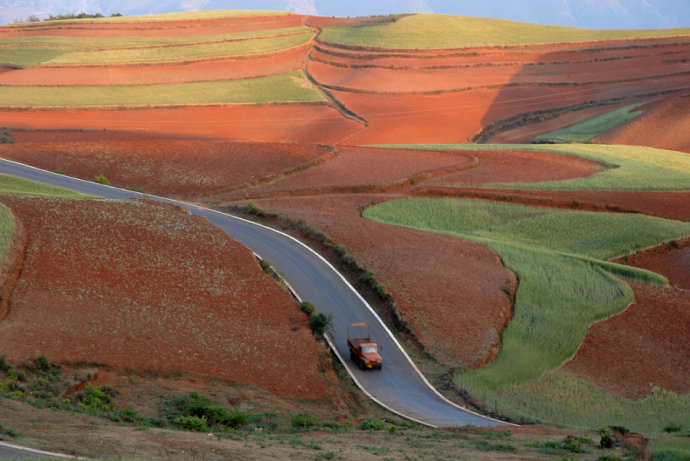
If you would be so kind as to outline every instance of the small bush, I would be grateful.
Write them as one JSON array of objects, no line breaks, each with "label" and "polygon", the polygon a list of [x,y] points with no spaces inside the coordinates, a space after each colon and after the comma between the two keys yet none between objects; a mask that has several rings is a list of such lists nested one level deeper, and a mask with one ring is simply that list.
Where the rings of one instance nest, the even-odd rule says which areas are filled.
[{"label": "small bush", "polygon": [[609,453],[606,453],[599,456],[598,461],[622,461],[620,457],[617,456]]},{"label": "small bush", "polygon": [[96,176],[94,180],[96,183],[104,185],[110,185],[110,182],[103,174]]},{"label": "small bush", "polygon": [[374,431],[378,431],[384,429],[384,421],[379,419],[366,419],[361,422],[359,426],[360,431],[361,430]]},{"label": "small bush", "polygon": [[309,325],[314,334],[318,338],[322,338],[326,332],[332,330],[333,322],[333,314],[326,315],[322,313],[316,313],[310,317],[309,321]]},{"label": "small bush", "polygon": [[344,258],[347,253],[347,248],[342,244],[338,244],[334,246],[334,251],[339,258]]},{"label": "small bush", "polygon": [[174,424],[184,429],[197,432],[206,432],[208,429],[207,420],[205,416],[200,417],[194,416],[180,416],[174,420]]},{"label": "small bush", "polygon": [[260,215],[262,210],[252,201],[249,201],[245,206],[245,212],[249,214],[256,215]]},{"label": "small bush", "polygon": [[291,427],[298,430],[304,430],[309,429],[316,426],[316,422],[312,416],[302,414],[292,416],[290,423]]},{"label": "small bush", "polygon": [[0,358],[0,371],[7,373],[12,367],[7,361],[7,357],[5,353]]},{"label": "small bush", "polygon": [[315,307],[311,302],[307,301],[304,301],[300,303],[300,308],[310,319],[316,312],[316,311]]},{"label": "small bush", "polygon": [[47,371],[49,370],[51,365],[49,360],[48,359],[45,355],[40,355],[34,360],[34,364],[37,370],[42,371]]},{"label": "small bush", "polygon": [[604,449],[612,448],[615,443],[615,439],[612,431],[610,427],[604,427],[600,428],[598,432],[601,437],[600,441],[599,446]]},{"label": "small bush", "polygon": [[666,433],[676,433],[682,431],[683,427],[682,425],[671,422],[663,427],[662,431]]},{"label": "small bush", "polygon": [[14,143],[14,139],[9,131],[5,129],[1,137],[0,138],[0,144],[13,143]]}]

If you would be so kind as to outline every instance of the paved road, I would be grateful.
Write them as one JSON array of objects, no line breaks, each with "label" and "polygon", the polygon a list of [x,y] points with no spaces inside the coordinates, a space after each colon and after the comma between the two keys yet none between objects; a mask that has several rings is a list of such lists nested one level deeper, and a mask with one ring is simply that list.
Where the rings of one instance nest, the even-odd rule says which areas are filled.
[{"label": "paved road", "polygon": [[[146,198],[183,205],[190,213],[203,216],[223,229],[233,238],[249,248],[261,257],[269,261],[276,271],[285,279],[300,298],[312,302],[320,312],[334,315],[333,337],[328,339],[343,363],[359,386],[372,398],[388,409],[408,418],[428,425],[441,427],[469,425],[484,426],[497,426],[505,423],[482,416],[463,409],[445,399],[432,388],[420,373],[384,324],[371,308],[332,266],[317,254],[295,239],[267,227],[226,214],[193,205],[101,185],[43,171],[5,160],[0,159],[0,173],[21,177],[111,199]],[[346,338],[348,323],[364,321],[372,325],[372,336],[382,344],[383,370],[363,371],[350,362]]]},{"label": "paved road", "polygon": [[74,459],[74,457],[61,454],[44,451],[29,449],[8,443],[0,442],[0,458],[9,459],[39,459],[43,460],[50,459],[61,459],[70,458]]}]

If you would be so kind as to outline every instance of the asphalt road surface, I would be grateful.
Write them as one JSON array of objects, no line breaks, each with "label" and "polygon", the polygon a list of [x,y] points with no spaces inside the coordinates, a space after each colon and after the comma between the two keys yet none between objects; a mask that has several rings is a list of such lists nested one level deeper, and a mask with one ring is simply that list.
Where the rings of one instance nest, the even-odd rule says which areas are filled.
[{"label": "asphalt road surface", "polygon": [[[44,171],[6,160],[0,159],[0,173],[24,178],[110,199],[148,198],[184,206],[190,213],[203,216],[226,231],[229,235],[269,262],[280,276],[287,282],[299,298],[313,303],[317,310],[326,314],[333,313],[334,327],[329,342],[355,381],[364,392],[387,409],[407,418],[432,426],[442,427],[472,425],[479,426],[497,426],[505,423],[473,413],[450,402],[433,389],[421,374],[388,329],[371,308],[335,269],[317,254],[295,239],[272,229],[243,219],[195,205],[110,187]],[[355,322],[366,322],[371,325],[372,335],[382,346],[383,370],[361,370],[349,360],[349,352],[347,344],[347,326]]]}]

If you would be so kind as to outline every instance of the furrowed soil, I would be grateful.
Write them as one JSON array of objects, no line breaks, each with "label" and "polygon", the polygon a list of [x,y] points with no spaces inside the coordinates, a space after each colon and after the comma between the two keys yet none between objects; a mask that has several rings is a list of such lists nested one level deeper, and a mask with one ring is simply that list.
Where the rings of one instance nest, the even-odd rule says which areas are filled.
[{"label": "furrowed soil", "polygon": [[41,168],[92,181],[96,176],[103,175],[112,183],[120,187],[141,190],[161,196],[191,197],[205,196],[229,190],[242,188],[269,180],[288,170],[300,169],[328,158],[333,151],[329,147],[281,143],[246,143],[195,141],[175,141],[144,140],[136,141],[7,144],[0,146],[0,152],[3,157]]},{"label": "furrowed soil", "polygon": [[27,243],[21,274],[10,297],[9,313],[0,325],[0,348],[10,361],[20,362],[43,353],[58,363],[103,363],[114,369],[165,374],[185,372],[214,376],[224,380],[254,385],[281,397],[309,399],[337,407],[342,404],[334,371],[322,363],[330,357],[324,346],[314,340],[305,316],[287,292],[261,270],[251,252],[226,236],[220,229],[173,207],[144,202],[100,202],[2,196],[2,202],[9,206],[26,229]]}]

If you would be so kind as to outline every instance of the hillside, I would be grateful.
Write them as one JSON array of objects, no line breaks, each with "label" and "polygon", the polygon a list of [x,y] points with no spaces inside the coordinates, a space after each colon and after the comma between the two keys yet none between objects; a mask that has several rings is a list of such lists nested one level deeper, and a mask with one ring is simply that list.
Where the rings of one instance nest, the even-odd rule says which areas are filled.
[{"label": "hillside", "polygon": [[[451,399],[499,417],[526,424],[514,445],[495,434],[485,454],[474,437],[468,457],[497,455],[550,459],[558,455],[591,458],[602,427],[611,426],[642,434],[636,443],[619,434],[617,455],[653,453],[647,439],[674,429],[684,437],[690,427],[690,347],[684,334],[690,327],[690,294],[686,275],[690,262],[690,111],[690,29],[605,31],[544,26],[458,16],[412,15],[360,18],[335,18],[252,11],[38,22],[0,27],[0,157],[87,180],[99,178],[116,186],[195,201],[288,231],[328,257],[375,307],[431,382]],[[305,316],[286,292],[262,271],[250,252],[207,223],[162,205],[16,196],[9,186],[0,197],[26,234],[21,275],[11,289],[9,313],[0,323],[0,356],[30,377],[35,356],[45,354],[85,384],[114,385],[123,391],[117,405],[100,414],[126,422],[125,407],[168,428],[195,423],[202,413],[219,437],[251,439],[258,429],[275,435],[292,430],[350,431],[372,418],[392,433],[407,429],[443,439],[444,453],[452,453],[453,432],[424,432],[369,404],[310,333]],[[226,408],[186,414],[159,395],[162,387],[179,396],[199,391]],[[556,426],[579,432],[588,452],[547,451],[544,440],[567,436]],[[212,412],[246,412],[237,425],[212,426]],[[8,398],[19,379],[3,368],[1,392]],[[340,451],[328,441],[329,452],[349,460],[367,451]],[[402,459],[405,444],[396,439],[386,453]],[[127,451],[94,453],[82,447],[89,456],[115,456]],[[216,354],[240,347],[242,354]],[[525,441],[533,427],[538,441]],[[295,441],[291,454],[306,449]],[[30,432],[31,421],[16,423]]]}]

